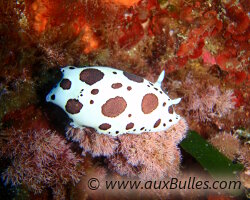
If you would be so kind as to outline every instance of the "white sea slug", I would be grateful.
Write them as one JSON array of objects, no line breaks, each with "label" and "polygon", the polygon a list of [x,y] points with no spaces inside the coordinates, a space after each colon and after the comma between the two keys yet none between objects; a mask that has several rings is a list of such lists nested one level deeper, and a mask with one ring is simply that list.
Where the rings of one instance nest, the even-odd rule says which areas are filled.
[{"label": "white sea slug", "polygon": [[114,68],[97,66],[91,67],[75,67],[69,66],[61,69],[63,76],[60,82],[51,91],[46,98],[47,102],[51,102],[61,107],[73,121],[71,124],[74,128],[80,128],[89,127],[93,128],[99,133],[114,136],[127,133],[134,134],[139,134],[143,132],[156,132],[166,130],[171,126],[177,123],[181,117],[174,112],[172,105],[180,102],[181,98],[171,100],[165,92],[161,88],[161,84],[164,78],[164,70],[160,75],[156,83],[152,83],[144,78]]}]

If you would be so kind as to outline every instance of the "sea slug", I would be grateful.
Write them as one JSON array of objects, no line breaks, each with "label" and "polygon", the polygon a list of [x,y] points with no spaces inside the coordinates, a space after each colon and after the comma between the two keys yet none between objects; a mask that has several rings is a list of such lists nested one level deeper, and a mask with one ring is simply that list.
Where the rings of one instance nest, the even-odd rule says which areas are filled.
[{"label": "sea slug", "polygon": [[127,133],[132,134],[140,134],[144,132],[155,132],[167,130],[171,126],[177,123],[182,118],[175,113],[172,105],[180,102],[181,98],[171,100],[161,87],[161,84],[164,78],[165,73],[163,70],[157,81],[153,83],[139,76],[134,75],[121,70],[116,69],[109,67],[93,66],[95,67],[78,67],[68,66],[61,69],[63,76],[60,82],[51,91],[46,98],[47,102],[51,102],[62,108],[72,120],[71,126],[75,128],[82,128],[89,127],[94,128],[97,133],[115,136]]}]

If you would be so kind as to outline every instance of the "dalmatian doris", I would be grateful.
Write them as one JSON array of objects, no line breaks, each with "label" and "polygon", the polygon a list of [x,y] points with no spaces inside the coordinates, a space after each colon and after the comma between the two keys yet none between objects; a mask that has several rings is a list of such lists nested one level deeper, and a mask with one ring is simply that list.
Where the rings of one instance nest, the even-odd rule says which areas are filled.
[{"label": "dalmatian doris", "polygon": [[54,103],[63,109],[72,120],[71,126],[75,128],[81,128],[90,127],[95,129],[97,133],[115,136],[128,133],[131,134],[140,134],[144,132],[155,132],[167,130],[171,126],[177,123],[182,118],[174,112],[172,105],[180,102],[181,98],[171,100],[161,87],[165,72],[163,70],[158,79],[157,82],[153,83],[141,77],[114,68],[97,66],[91,67],[78,67],[68,66],[61,69],[63,76],[60,82],[51,91],[46,97],[46,101]]}]

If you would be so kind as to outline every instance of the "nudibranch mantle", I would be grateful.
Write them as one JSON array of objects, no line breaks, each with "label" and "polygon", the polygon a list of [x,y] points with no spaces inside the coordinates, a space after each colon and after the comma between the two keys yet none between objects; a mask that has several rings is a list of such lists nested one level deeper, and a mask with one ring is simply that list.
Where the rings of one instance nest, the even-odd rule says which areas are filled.
[{"label": "nudibranch mantle", "polygon": [[59,83],[51,91],[46,97],[46,101],[54,103],[63,109],[73,121],[71,124],[74,128],[79,128],[90,127],[95,129],[97,133],[115,136],[126,133],[133,134],[139,134],[145,132],[155,132],[167,130],[171,126],[177,123],[181,117],[174,112],[172,105],[180,102],[181,98],[171,100],[166,93],[162,90],[161,86],[165,73],[163,70],[157,81],[153,83],[141,77],[116,69],[109,67],[96,66],[90,67],[78,67],[68,66],[61,69],[63,76]]}]

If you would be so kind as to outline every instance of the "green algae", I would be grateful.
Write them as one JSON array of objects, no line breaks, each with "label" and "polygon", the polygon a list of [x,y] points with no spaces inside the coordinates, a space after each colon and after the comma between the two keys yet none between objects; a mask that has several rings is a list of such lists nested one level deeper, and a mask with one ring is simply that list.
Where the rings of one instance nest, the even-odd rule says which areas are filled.
[{"label": "green algae", "polygon": [[[183,149],[194,157],[200,164],[213,178],[217,180],[230,179],[231,181],[235,181],[237,180],[237,176],[244,168],[245,167],[241,164],[232,162],[231,160],[221,153],[197,133],[194,131],[189,131],[186,138],[180,144]],[[239,195],[243,192],[240,190],[233,190],[228,192],[233,195]]]}]

